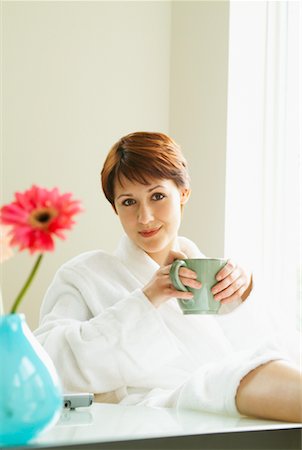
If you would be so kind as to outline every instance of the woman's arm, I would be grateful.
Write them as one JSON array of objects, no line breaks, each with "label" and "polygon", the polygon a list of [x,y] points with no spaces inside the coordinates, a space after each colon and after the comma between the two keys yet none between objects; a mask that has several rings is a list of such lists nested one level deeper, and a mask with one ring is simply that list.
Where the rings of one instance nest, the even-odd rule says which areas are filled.
[{"label": "woman's arm", "polygon": [[[111,281],[103,282],[102,289],[96,289],[96,283],[89,283],[69,269],[64,269],[59,271],[47,293],[42,308],[42,319],[41,324],[34,334],[50,355],[57,369],[65,390],[76,391],[104,392],[113,391],[126,385],[130,385],[150,372],[172,360],[179,352],[174,340],[157,311],[144,295],[141,289],[137,289],[130,293],[123,292],[121,287],[109,285]],[[110,297],[116,297],[118,291],[122,292],[120,300],[114,302],[111,306],[104,308],[104,299],[110,302]],[[94,318],[91,310],[93,306],[100,311]]]}]

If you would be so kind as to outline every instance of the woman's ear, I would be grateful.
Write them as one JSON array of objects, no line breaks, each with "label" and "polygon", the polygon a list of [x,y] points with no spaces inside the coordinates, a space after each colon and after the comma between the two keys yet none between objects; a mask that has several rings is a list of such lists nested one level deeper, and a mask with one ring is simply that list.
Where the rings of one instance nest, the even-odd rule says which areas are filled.
[{"label": "woman's ear", "polygon": [[180,192],[180,195],[181,205],[184,205],[189,200],[191,192],[191,189],[189,188],[182,188]]}]

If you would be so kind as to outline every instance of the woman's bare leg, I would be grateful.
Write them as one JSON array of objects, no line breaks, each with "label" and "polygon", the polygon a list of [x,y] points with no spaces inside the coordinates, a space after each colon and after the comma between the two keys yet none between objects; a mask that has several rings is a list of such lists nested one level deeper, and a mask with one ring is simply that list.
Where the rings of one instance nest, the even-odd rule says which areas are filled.
[{"label": "woman's bare leg", "polygon": [[242,380],[237,391],[236,400],[237,407],[240,413],[246,415],[260,418],[293,422],[302,422],[302,378],[300,372],[294,367],[282,361],[273,361],[258,367],[246,375]]}]

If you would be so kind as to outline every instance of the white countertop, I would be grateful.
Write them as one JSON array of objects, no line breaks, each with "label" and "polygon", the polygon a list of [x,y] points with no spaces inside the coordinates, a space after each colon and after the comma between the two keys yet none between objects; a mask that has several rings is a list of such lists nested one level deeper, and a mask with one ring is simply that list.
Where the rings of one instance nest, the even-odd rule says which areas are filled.
[{"label": "white countertop", "polygon": [[97,443],[95,442],[103,442],[122,441],[177,436],[200,435],[204,434],[267,430],[278,430],[296,428],[301,428],[300,424],[279,422],[246,418],[237,418],[203,413],[194,411],[134,406],[126,406],[94,403],[92,406],[75,410],[64,410],[55,426],[30,443],[36,446],[56,446]]}]

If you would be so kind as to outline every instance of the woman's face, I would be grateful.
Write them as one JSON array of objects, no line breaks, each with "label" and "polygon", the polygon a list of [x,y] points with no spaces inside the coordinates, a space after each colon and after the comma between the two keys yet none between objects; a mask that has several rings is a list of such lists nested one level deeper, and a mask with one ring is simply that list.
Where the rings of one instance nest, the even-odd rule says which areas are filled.
[{"label": "woman's face", "polygon": [[153,259],[161,265],[165,259],[173,245],[178,232],[181,220],[181,207],[187,200],[189,196],[189,190],[184,188],[180,190],[173,181],[169,179],[151,179],[149,185],[145,185],[122,178],[121,183],[116,180],[115,187],[115,208],[125,232],[134,243],[143,250]]}]

